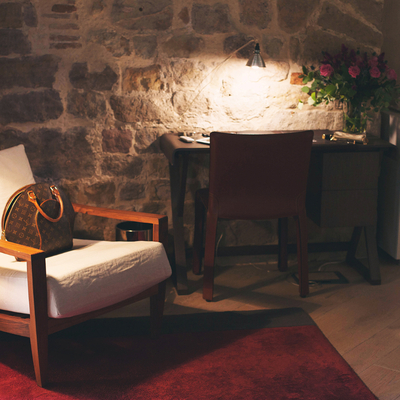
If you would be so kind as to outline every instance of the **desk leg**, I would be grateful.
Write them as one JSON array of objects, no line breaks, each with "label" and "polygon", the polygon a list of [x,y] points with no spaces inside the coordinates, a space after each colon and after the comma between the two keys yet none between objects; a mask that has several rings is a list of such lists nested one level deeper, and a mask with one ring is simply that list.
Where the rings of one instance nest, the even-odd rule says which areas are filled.
[{"label": "desk leg", "polygon": [[[348,252],[345,260],[351,265],[372,285],[377,285],[381,284],[381,279],[377,247],[376,234],[376,226],[355,227],[352,236]],[[355,257],[357,248],[363,230],[365,235],[367,255],[367,267],[359,260]]]},{"label": "desk leg", "polygon": [[278,258],[278,270],[283,272],[288,270],[288,247],[287,249],[288,243],[288,218],[278,218],[278,253],[279,251]]},{"label": "desk leg", "polygon": [[178,294],[188,294],[187,269],[184,234],[184,229],[183,216],[187,174],[188,162],[187,157],[177,156],[174,164],[169,166],[170,177],[171,195],[172,221],[173,225],[174,249],[175,264],[174,267],[174,280]]}]

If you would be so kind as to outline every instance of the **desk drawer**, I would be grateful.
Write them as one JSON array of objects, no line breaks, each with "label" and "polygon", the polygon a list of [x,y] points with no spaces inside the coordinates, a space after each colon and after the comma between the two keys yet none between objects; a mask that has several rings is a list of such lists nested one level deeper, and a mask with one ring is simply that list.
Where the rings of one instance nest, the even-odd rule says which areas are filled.
[{"label": "desk drawer", "polygon": [[309,192],[307,195],[307,216],[320,227],[343,227],[366,226],[375,225],[377,220],[377,203],[378,191],[373,189],[368,190],[340,190],[336,191],[328,190],[316,192]]},{"label": "desk drawer", "polygon": [[323,158],[323,179],[322,190],[345,190],[350,188],[363,190],[368,189],[376,189],[378,185],[380,157],[378,152],[372,153],[336,153],[325,154]]},{"label": "desk drawer", "polygon": [[338,153],[312,154],[310,162],[309,179],[309,190],[315,191],[328,190],[356,190],[377,189],[380,170],[380,152],[349,152],[347,153]]}]

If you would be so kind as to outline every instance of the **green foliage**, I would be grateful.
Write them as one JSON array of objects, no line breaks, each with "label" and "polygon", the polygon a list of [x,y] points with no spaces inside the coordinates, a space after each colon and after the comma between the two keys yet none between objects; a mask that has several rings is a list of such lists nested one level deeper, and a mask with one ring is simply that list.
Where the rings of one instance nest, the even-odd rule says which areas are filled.
[{"label": "green foliage", "polygon": [[374,113],[387,109],[392,102],[397,102],[400,94],[400,87],[396,85],[397,74],[388,67],[383,54],[378,56],[374,53],[370,56],[353,50],[349,51],[343,44],[341,52],[333,56],[326,52],[322,53],[324,57],[319,68],[303,66],[301,78],[304,85],[302,92],[309,94],[308,104],[316,106],[334,101],[348,103],[358,110],[364,119],[371,119]]}]

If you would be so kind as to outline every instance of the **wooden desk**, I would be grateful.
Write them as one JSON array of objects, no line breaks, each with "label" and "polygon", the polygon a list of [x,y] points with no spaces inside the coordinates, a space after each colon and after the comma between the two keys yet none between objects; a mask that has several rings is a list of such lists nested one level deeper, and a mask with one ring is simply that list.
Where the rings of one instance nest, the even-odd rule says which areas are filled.
[{"label": "wooden desk", "polygon": [[[382,152],[394,146],[376,137],[372,137],[367,145],[334,142],[323,139],[322,135],[330,131],[315,131],[310,165],[308,189],[307,194],[307,211],[308,217],[321,227],[354,227],[352,238],[348,245],[346,261],[354,267],[372,284],[380,284],[381,280],[380,275],[376,239],[378,181],[380,170],[380,163]],[[160,139],[160,145],[169,162],[173,232],[174,238],[175,266],[174,270],[176,286],[178,294],[188,294],[186,250],[185,249],[183,219],[187,172],[190,155],[209,153],[209,146],[197,143],[185,143],[179,140],[178,134],[169,133],[164,135]],[[367,266],[355,258],[358,244],[363,231],[365,235],[367,252]]]}]

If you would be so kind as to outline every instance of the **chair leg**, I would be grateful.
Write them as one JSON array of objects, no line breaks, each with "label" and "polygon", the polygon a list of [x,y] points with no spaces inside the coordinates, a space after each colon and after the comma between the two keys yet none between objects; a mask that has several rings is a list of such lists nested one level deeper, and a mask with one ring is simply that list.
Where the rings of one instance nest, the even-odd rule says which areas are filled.
[{"label": "chair leg", "polygon": [[201,273],[202,257],[203,246],[204,226],[205,208],[202,202],[198,196],[196,196],[195,205],[195,224],[194,231],[193,250],[193,254],[192,267],[193,273],[197,275]]},{"label": "chair leg", "polygon": [[30,340],[32,356],[36,380],[38,386],[42,387],[46,384],[47,380],[48,358],[48,338],[47,325],[42,326],[42,330],[31,321],[30,334]]},{"label": "chair leg", "polygon": [[150,297],[150,314],[151,336],[153,339],[157,338],[160,334],[163,314],[164,310],[165,299],[166,285],[166,280],[158,284],[158,293]]},{"label": "chair leg", "polygon": [[308,263],[308,248],[307,217],[305,211],[295,217],[297,229],[297,252],[298,264],[299,286],[300,297],[306,297],[309,293]]},{"label": "chair leg", "polygon": [[28,288],[30,312],[29,328],[29,332],[32,356],[37,384],[42,387],[47,383],[48,357],[48,326],[47,303],[47,287],[45,261],[44,257],[39,257],[35,259],[27,262],[27,268]]},{"label": "chair leg", "polygon": [[212,217],[208,211],[207,215],[206,228],[205,245],[204,266],[203,289],[203,298],[208,301],[213,301],[214,277],[214,265],[215,261],[216,239],[217,222],[217,218],[213,216]]},{"label": "chair leg", "polygon": [[278,246],[279,250],[278,259],[278,267],[279,271],[283,272],[288,270],[288,252],[287,248],[288,242],[288,218],[278,218]]}]

